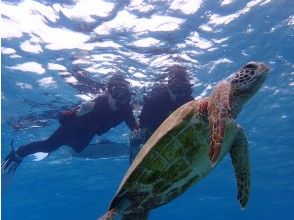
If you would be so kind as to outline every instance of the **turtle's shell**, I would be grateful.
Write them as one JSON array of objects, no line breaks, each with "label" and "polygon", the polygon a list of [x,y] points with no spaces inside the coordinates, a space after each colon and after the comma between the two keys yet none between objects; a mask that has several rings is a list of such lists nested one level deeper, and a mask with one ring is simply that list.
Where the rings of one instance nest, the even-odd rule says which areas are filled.
[{"label": "turtle's shell", "polygon": [[[126,213],[131,212],[139,212],[145,209],[146,210],[155,208],[170,201],[185,191],[194,183],[207,175],[212,168],[208,155],[210,140],[210,136],[207,115],[200,116],[197,107],[200,102],[207,102],[206,98],[189,102],[182,106],[169,116],[150,138],[139,153],[124,178],[114,199],[111,204],[110,208],[120,207],[120,212]],[[232,141],[225,141],[229,147],[224,147],[224,151],[221,156],[222,158],[226,154]],[[233,139],[232,135],[228,135],[231,137],[225,139]]]}]

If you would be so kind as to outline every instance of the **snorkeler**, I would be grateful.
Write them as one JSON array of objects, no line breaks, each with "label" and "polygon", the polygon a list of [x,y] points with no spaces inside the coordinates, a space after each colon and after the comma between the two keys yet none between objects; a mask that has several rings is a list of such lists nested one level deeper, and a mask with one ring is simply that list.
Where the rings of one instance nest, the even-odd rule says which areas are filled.
[{"label": "snorkeler", "polygon": [[132,110],[131,101],[130,83],[124,79],[121,75],[115,75],[110,80],[107,86],[107,90],[104,94],[100,95],[90,102],[86,102],[78,107],[61,113],[59,119],[60,125],[54,133],[47,140],[33,142],[19,147],[16,151],[12,150],[8,156],[4,160],[1,165],[1,169],[2,173],[9,173],[15,171],[24,157],[37,152],[42,152],[49,153],[64,145],[70,146],[74,151],[79,152],[83,151],[87,146],[95,135],[100,135],[107,132],[107,131],[125,121],[128,127],[133,131],[138,127]]},{"label": "snorkeler", "polygon": [[139,117],[139,130],[137,130],[133,133],[130,144],[130,164],[132,162],[141,148],[153,133],[169,115],[179,107],[189,101],[194,100],[192,96],[192,84],[190,83],[188,75],[185,67],[179,65],[175,65],[168,68],[168,81],[167,85],[162,85],[154,87],[148,95],[144,97],[144,101],[140,116]]}]

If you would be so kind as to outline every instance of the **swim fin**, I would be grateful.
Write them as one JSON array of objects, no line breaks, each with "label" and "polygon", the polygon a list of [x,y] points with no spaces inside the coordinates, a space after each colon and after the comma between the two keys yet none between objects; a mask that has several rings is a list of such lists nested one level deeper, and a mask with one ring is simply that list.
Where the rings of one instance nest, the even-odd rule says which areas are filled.
[{"label": "swim fin", "polygon": [[14,149],[12,145],[13,141],[11,141],[11,145],[12,149],[10,153],[9,153],[1,164],[1,173],[4,174],[8,174],[14,172],[16,169],[20,164],[23,158],[20,155],[16,154]]}]

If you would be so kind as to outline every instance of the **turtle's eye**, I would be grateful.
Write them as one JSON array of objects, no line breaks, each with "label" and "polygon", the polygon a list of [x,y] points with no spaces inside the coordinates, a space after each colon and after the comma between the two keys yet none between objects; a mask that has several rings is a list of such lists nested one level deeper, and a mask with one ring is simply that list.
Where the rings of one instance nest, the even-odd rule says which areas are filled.
[{"label": "turtle's eye", "polygon": [[251,69],[256,70],[258,66],[254,64],[250,63],[246,65],[245,64],[244,69],[250,68],[248,69]]}]

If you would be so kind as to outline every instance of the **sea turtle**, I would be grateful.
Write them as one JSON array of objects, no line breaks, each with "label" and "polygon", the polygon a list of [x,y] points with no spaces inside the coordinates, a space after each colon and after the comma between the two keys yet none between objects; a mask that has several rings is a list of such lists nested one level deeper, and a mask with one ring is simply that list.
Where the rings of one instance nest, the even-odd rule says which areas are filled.
[{"label": "sea turtle", "polygon": [[186,191],[187,189],[207,175],[229,151],[236,175],[238,192],[237,198],[244,209],[248,201],[250,185],[250,167],[248,155],[247,139],[241,127],[236,123],[235,119],[245,103],[256,93],[266,79],[269,68],[262,63],[250,62],[238,71],[216,85],[210,97],[203,98],[189,102],[181,106],[167,118],[153,134],[140,151],[124,177],[107,213],[99,219],[104,220],[110,220],[120,216],[124,220],[146,220],[150,210],[167,203]]}]

